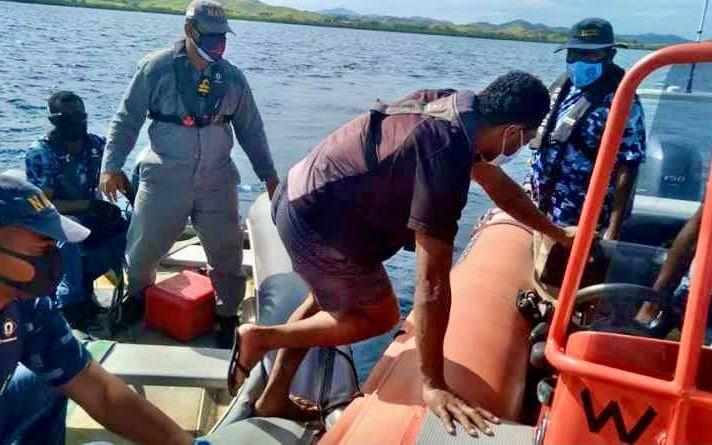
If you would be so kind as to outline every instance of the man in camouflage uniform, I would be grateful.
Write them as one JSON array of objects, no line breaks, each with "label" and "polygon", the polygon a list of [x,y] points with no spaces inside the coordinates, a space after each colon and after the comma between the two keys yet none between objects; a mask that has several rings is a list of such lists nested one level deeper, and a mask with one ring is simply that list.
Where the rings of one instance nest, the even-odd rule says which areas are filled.
[{"label": "man in camouflage uniform", "polygon": [[123,217],[119,208],[103,200],[98,192],[99,174],[106,140],[87,131],[87,116],[82,98],[69,91],[58,91],[48,99],[48,117],[53,127],[49,133],[33,143],[26,153],[25,163],[28,181],[41,189],[52,201],[58,211],[91,229],[92,233],[83,243],[68,243],[61,247],[64,276],[57,289],[56,301],[72,327],[82,330],[87,328],[88,321],[97,313],[98,308],[91,299],[95,279],[113,268],[120,268],[123,262],[126,234],[128,223]]},{"label": "man in camouflage uniform", "polygon": [[[525,184],[529,188],[536,203],[556,224],[563,226],[577,225],[588,188],[597,153],[610,111],[615,91],[625,72],[612,62],[616,52],[615,48],[624,46],[614,43],[612,26],[607,21],[600,19],[586,19],[573,26],[569,42],[556,50],[567,49],[567,73],[552,86],[552,108],[535,138],[529,146],[532,150],[531,169]],[[615,171],[607,191],[599,225],[606,239],[618,239],[625,216],[629,210],[639,165],[645,158],[646,140],[643,109],[637,97],[631,110],[620,147]]]}]

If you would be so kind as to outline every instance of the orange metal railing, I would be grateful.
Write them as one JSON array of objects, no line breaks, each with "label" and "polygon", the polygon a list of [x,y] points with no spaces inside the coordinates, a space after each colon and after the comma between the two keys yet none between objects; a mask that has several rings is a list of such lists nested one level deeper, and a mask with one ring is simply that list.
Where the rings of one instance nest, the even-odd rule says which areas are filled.
[{"label": "orange metal railing", "polygon": [[[681,443],[687,413],[691,406],[701,406],[712,407],[712,394],[697,389],[696,385],[700,356],[712,286],[712,202],[708,201],[704,207],[702,225],[697,244],[695,272],[692,278],[674,376],[671,381],[655,378],[594,363],[567,355],[565,351],[566,332],[575,304],[575,298],[594,237],[605,196],[636,90],[645,77],[657,69],[668,65],[712,62],[712,42],[678,45],[665,48],[649,55],[636,64],[625,76],[615,96],[598,155],[580,220],[579,231],[576,237],[560,292],[558,306],[554,316],[546,348],[546,355],[550,363],[562,373],[595,379],[659,395],[678,399],[673,417],[668,429],[667,443]],[[712,181],[708,180],[706,196],[712,196]]]}]

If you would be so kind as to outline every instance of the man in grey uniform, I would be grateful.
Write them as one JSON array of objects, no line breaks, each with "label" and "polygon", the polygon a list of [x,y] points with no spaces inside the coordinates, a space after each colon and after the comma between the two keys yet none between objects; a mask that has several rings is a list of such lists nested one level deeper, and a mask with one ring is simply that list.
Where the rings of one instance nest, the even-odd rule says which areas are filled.
[{"label": "man in grey uniform", "polygon": [[151,147],[139,166],[140,180],[128,235],[127,250],[130,295],[140,301],[141,291],[154,282],[158,263],[179,237],[189,216],[195,226],[208,258],[211,279],[216,292],[216,314],[219,320],[218,345],[227,348],[231,346],[237,319],[237,307],[244,295],[245,277],[242,267],[242,235],[239,223],[237,188],[239,173],[230,155],[233,144],[233,128],[240,144],[247,154],[258,177],[265,182],[271,197],[278,182],[260,115],[246,79],[240,70],[222,58],[228,32],[232,33],[222,6],[211,0],[194,0],[187,8],[184,38],[172,48],[153,53],[142,61],[125,94],[108,132],[108,140],[103,159],[100,189],[113,201],[118,191],[125,192],[128,184],[120,172],[147,116],[152,120],[149,130]]}]

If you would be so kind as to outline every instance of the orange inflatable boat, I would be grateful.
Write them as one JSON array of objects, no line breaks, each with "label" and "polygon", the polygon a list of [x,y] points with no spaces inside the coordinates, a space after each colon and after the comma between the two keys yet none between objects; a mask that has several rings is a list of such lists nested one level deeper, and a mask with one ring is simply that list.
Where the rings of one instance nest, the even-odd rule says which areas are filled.
[{"label": "orange inflatable boat", "polygon": [[[452,271],[452,304],[444,348],[446,364],[445,369],[447,383],[468,402],[477,403],[504,419],[519,420],[526,378],[529,351],[528,336],[531,326],[518,311],[515,303],[518,290],[530,288],[531,270],[531,233],[525,229],[513,224],[494,222],[479,232],[472,250]],[[364,388],[365,396],[357,399],[346,409],[338,423],[321,439],[320,444],[414,444],[420,435],[427,410],[421,396],[421,378],[411,315],[403,325],[403,333],[395,339],[369,377]],[[503,245],[507,246],[507,255],[496,255]],[[440,433],[447,437],[443,426]]]}]

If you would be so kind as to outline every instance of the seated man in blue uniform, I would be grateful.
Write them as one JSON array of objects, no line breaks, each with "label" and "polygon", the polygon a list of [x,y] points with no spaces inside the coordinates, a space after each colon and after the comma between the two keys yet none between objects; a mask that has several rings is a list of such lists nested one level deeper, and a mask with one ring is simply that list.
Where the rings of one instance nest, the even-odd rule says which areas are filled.
[{"label": "seated man in blue uniform", "polygon": [[[531,171],[525,183],[538,207],[559,226],[576,226],[578,222],[598,151],[616,90],[625,73],[614,61],[617,48],[625,45],[615,43],[612,25],[603,19],[591,18],[580,21],[572,27],[568,42],[556,50],[567,50],[566,65],[567,71],[550,88],[552,107],[529,146],[532,150]],[[617,239],[631,203],[639,165],[645,158],[646,138],[643,109],[637,97],[629,114],[628,124],[624,131],[614,175],[608,189],[598,226],[605,239]]]},{"label": "seated man in blue uniform", "polygon": [[102,137],[87,132],[87,116],[82,98],[69,91],[59,91],[48,99],[49,119],[53,126],[50,132],[31,146],[26,155],[26,170],[28,180],[42,190],[54,204],[58,211],[91,229],[92,233],[88,239],[80,244],[67,244],[61,250],[65,274],[57,290],[58,303],[70,324],[77,329],[85,329],[87,322],[96,312],[96,305],[91,301],[92,284],[95,279],[113,268],[120,268],[123,261],[128,223],[122,216],[119,207],[100,199],[97,190],[102,158],[106,140]]},{"label": "seated man in blue uniform", "polygon": [[75,339],[65,320],[45,295],[53,293],[62,275],[61,258],[57,243],[77,243],[87,238],[89,230],[67,218],[61,217],[41,190],[24,181],[5,174],[0,174],[0,444],[63,444],[65,440],[65,417],[68,396],[83,408],[95,419],[107,428],[138,444],[191,444],[192,438],[149,402],[128,388],[121,380],[106,372]]}]

